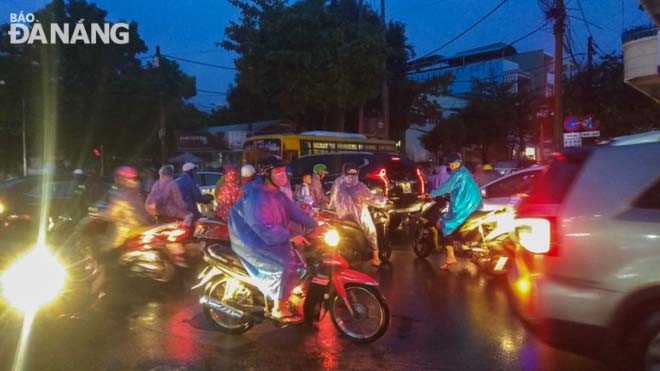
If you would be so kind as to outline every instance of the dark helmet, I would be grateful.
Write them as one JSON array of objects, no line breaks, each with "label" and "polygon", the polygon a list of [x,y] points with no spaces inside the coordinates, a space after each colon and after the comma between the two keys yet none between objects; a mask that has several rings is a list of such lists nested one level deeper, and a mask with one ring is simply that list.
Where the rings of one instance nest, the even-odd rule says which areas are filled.
[{"label": "dark helmet", "polygon": [[453,163],[455,162],[462,163],[462,158],[459,153],[450,153],[447,157],[447,164]]},{"label": "dark helmet", "polygon": [[263,174],[275,168],[285,166],[284,162],[277,156],[273,155],[269,155],[261,160],[257,165],[257,169],[260,174]]},{"label": "dark helmet", "polygon": [[342,165],[342,171],[344,175],[348,175],[350,173],[359,173],[359,168],[356,164],[352,162],[349,162]]}]

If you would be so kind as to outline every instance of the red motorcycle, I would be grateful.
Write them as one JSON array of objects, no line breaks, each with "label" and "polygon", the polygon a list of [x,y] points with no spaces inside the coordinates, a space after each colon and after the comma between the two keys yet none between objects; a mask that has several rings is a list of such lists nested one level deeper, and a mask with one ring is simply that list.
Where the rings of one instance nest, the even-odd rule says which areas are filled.
[{"label": "red motorcycle", "polygon": [[[366,343],[374,341],[383,335],[387,329],[390,319],[389,307],[378,289],[378,282],[365,274],[350,269],[346,261],[336,250],[341,241],[337,232],[324,224],[308,237],[312,246],[302,249],[294,249],[299,258],[305,263],[305,269],[300,278],[299,285],[294,289],[289,302],[291,311],[303,318],[305,323],[310,324],[322,320],[328,313],[339,332],[358,343]],[[241,260],[227,245],[215,244],[203,248],[204,260],[208,265],[199,276],[199,282],[193,289],[204,286],[204,294],[200,300],[205,316],[216,329],[229,334],[242,334],[257,324],[269,318],[273,302],[258,288],[258,282],[247,272],[255,268]]]}]

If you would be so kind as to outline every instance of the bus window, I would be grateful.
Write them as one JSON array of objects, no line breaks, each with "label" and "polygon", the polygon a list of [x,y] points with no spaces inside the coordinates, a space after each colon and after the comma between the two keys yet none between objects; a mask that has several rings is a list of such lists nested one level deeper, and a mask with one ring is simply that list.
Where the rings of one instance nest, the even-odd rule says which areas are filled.
[{"label": "bus window", "polygon": [[358,149],[358,145],[355,143],[337,143],[337,149],[343,151],[357,151]]},{"label": "bus window", "polygon": [[244,159],[246,163],[256,164],[263,158],[269,155],[275,155],[281,157],[281,143],[279,139],[264,139],[260,140],[246,141],[244,148]]}]

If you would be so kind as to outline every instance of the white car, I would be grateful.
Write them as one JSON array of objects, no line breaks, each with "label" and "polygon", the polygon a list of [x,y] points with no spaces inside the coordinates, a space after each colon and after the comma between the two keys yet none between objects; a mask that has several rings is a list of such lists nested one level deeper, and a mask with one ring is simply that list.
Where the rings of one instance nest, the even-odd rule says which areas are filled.
[{"label": "white car", "polygon": [[480,188],[484,204],[483,211],[499,210],[508,206],[513,206],[517,200],[516,196],[522,194],[528,193],[533,182],[544,170],[544,166],[535,165],[531,167],[524,169],[518,171],[499,178],[486,184]]},{"label": "white car", "polygon": [[517,312],[542,339],[561,348],[613,362],[620,361],[623,370],[660,370],[660,136],[657,131],[642,136],[618,138],[605,145],[565,152],[557,157],[519,206],[514,259],[508,278],[512,301]]}]

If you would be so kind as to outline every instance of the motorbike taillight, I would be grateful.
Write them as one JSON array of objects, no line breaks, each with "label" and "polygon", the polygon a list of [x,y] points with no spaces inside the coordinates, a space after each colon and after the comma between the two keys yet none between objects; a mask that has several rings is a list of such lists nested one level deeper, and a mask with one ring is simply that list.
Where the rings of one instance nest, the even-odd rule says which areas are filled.
[{"label": "motorbike taillight", "polygon": [[388,198],[389,186],[389,180],[387,177],[387,172],[385,168],[380,168],[368,175],[367,176],[368,179],[371,179],[376,180],[381,183],[382,183],[383,187],[383,195]]}]

